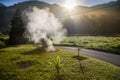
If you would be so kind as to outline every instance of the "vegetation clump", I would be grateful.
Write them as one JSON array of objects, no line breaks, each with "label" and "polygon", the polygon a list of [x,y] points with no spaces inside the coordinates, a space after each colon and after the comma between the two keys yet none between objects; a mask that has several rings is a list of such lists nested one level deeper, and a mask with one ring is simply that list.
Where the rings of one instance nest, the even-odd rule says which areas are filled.
[{"label": "vegetation clump", "polygon": [[57,80],[61,80],[61,77],[60,72],[62,67],[61,62],[61,60],[59,56],[57,56],[54,60],[53,62],[48,62],[55,67],[56,73],[56,78]]},{"label": "vegetation clump", "polygon": [[9,38],[5,38],[7,37],[0,32],[0,48],[2,48],[6,47],[7,39]]}]

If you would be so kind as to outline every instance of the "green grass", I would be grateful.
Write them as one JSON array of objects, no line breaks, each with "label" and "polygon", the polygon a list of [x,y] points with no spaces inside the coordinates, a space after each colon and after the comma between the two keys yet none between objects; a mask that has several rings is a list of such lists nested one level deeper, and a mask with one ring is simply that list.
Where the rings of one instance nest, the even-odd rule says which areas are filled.
[{"label": "green grass", "polygon": [[98,36],[70,36],[66,38],[61,44],[62,45],[70,45],[74,46],[77,45],[85,48],[89,48],[103,51],[115,53],[120,54],[120,37],[112,37]]},{"label": "green grass", "polygon": [[[80,64],[78,60],[72,57],[76,56],[77,55],[73,53],[62,49],[57,48],[58,52],[44,52],[39,48],[34,45],[26,44],[28,45],[23,45],[13,46],[1,49],[0,50],[0,80],[56,80],[56,70],[54,66],[49,64],[49,62],[53,62],[53,61],[58,55],[61,59],[61,67],[60,74],[61,80],[120,80],[120,68],[111,64],[101,61],[85,56],[80,54],[80,56],[85,59],[80,61],[86,70],[86,71],[83,75],[81,72],[80,68]],[[28,65],[25,65],[26,64]]]}]

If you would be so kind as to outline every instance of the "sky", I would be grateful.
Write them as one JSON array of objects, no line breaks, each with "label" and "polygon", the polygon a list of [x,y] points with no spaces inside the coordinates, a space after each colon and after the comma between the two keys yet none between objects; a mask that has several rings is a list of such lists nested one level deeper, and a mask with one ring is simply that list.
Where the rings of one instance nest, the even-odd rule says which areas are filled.
[{"label": "sky", "polygon": [[[69,4],[76,5],[90,6],[101,4],[110,2],[111,1],[117,1],[115,0],[38,0],[40,1],[47,2],[52,4],[56,3],[63,6],[66,5],[64,4],[69,2]],[[30,0],[0,0],[0,3],[2,3],[7,6],[9,6],[19,2],[28,1]]]}]

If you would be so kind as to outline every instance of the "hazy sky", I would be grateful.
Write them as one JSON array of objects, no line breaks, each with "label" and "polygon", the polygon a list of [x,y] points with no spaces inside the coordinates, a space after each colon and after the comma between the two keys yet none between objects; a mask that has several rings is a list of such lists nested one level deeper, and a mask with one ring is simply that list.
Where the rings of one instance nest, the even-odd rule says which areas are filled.
[{"label": "hazy sky", "polygon": [[[95,5],[100,4],[106,3],[111,1],[115,1],[117,0],[40,0],[38,1],[42,1],[50,3],[56,3],[62,5],[64,5],[66,1],[70,1],[73,2],[74,1],[74,4],[77,5],[91,6]],[[0,0],[0,3],[2,3],[8,6],[10,5],[14,5],[12,4],[25,1],[30,1],[28,0]]]}]

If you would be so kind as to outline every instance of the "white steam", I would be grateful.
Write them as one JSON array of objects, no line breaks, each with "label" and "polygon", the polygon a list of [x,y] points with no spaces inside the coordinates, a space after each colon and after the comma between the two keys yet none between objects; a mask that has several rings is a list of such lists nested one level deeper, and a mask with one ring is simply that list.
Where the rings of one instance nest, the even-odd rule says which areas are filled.
[{"label": "white steam", "polygon": [[[45,39],[44,40],[46,43],[48,47],[47,51],[52,51],[50,50],[54,51],[55,50],[53,46],[53,43],[58,43],[64,39],[66,34],[66,29],[64,28],[63,27],[61,23],[54,15],[54,14],[49,11],[49,8],[40,9],[36,7],[33,7],[31,11],[27,11],[26,10],[25,15],[27,18],[27,27],[28,31],[30,34],[31,38],[34,42],[35,43],[41,43],[41,39]],[[53,38],[53,42],[52,40]]]}]

